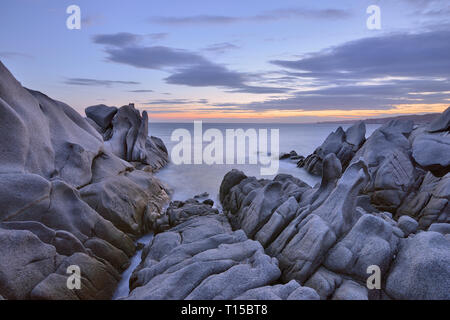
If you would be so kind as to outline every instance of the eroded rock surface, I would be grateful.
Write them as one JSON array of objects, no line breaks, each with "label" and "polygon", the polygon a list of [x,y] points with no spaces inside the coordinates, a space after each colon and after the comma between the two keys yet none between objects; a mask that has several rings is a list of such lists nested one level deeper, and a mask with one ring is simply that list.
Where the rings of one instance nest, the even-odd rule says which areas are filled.
[{"label": "eroded rock surface", "polygon": [[129,162],[136,162],[148,165],[150,171],[155,171],[166,165],[168,161],[168,152],[162,141],[156,137],[152,137],[148,135],[148,116],[146,111],[140,114],[139,110],[135,109],[134,104],[119,108],[102,105],[93,106],[86,108],[86,115],[97,124],[96,128],[103,137],[105,141],[105,147],[109,149],[113,154]]},{"label": "eroded rock surface", "polygon": [[[223,179],[220,191],[220,199],[234,229],[242,229],[249,238],[259,241],[267,254],[278,259],[283,283],[295,280],[302,286],[313,288],[322,299],[448,299],[450,290],[448,262],[450,255],[449,219],[448,174],[440,177],[414,161],[411,142],[423,135],[423,126],[413,130],[413,123],[406,121],[392,121],[377,129],[354,154],[347,167],[335,153],[331,152],[321,159],[322,180],[320,185],[312,188],[296,178],[282,174],[271,180],[258,180],[236,170],[230,171]],[[370,274],[367,269],[371,266],[377,266],[381,273],[381,290],[368,289],[366,282]],[[326,145],[342,145],[345,132],[339,130],[328,137]],[[448,129],[445,112],[431,127],[439,131]],[[275,293],[261,289],[252,293],[274,297]]]},{"label": "eroded rock surface", "polygon": [[310,299],[318,299],[318,295],[314,290],[300,286],[297,282],[293,281],[286,284],[276,284],[281,274],[277,259],[268,256],[259,242],[249,239],[241,229],[233,232],[227,218],[209,205],[203,204],[195,200],[189,200],[185,202],[173,202],[169,208],[170,224],[164,223],[166,230],[156,235],[151,243],[144,248],[141,264],[136,268],[130,281],[132,290],[127,299]]},{"label": "eroded rock surface", "polygon": [[[70,107],[41,93],[24,88],[0,62],[0,133],[2,137],[0,144],[0,278],[0,295],[6,299],[107,299],[111,297],[120,278],[120,274],[129,264],[129,259],[135,252],[134,238],[151,229],[161,212],[161,207],[168,199],[165,187],[148,172],[136,169],[137,165],[129,163],[110,151],[116,147],[113,140],[106,145],[101,134],[94,128],[106,127],[117,112],[105,112],[95,108],[87,112],[95,123],[94,127]],[[68,290],[67,285],[67,267],[73,265],[79,266],[82,279],[81,290]],[[131,156],[132,161],[146,160],[142,165],[166,163],[166,157],[157,152],[144,152],[145,156]],[[135,135],[141,137],[147,133],[143,117],[137,128],[127,123],[129,129],[141,133]],[[157,141],[158,150],[162,149],[161,141]],[[114,122],[120,127],[120,118]],[[132,151],[143,150],[133,146]]]},{"label": "eroded rock surface", "polygon": [[344,131],[341,126],[334,132],[329,135],[320,147],[319,147],[310,155],[305,160],[301,159],[298,163],[298,167],[304,167],[309,172],[313,174],[320,175],[322,174],[323,161],[328,154],[335,154],[340,161],[343,168],[346,168],[356,152],[365,141],[366,128],[364,122],[358,122]]}]

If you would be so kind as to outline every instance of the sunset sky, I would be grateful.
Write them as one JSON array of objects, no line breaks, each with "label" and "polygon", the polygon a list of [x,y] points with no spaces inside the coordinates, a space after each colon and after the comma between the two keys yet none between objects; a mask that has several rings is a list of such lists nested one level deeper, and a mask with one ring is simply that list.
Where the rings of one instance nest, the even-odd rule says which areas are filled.
[{"label": "sunset sky", "polygon": [[[196,120],[215,122],[309,122],[443,111],[450,103],[450,2],[446,0],[324,0],[318,1],[282,0],[276,1],[232,0],[224,1],[202,0],[156,1],[82,0],[2,0],[0,7],[0,59],[24,86],[41,91],[55,99],[66,102],[82,114],[85,107],[97,104],[121,106],[133,101],[140,110],[147,110],[151,121],[186,122]],[[66,8],[73,3],[81,8],[81,30],[69,30],[66,26]],[[381,9],[381,30],[368,30],[366,8],[377,4]]]}]

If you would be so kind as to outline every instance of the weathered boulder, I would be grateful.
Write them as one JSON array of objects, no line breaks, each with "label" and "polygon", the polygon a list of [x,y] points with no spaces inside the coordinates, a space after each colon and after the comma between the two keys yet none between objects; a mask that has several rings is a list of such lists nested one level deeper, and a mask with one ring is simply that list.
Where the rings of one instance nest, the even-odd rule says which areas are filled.
[{"label": "weathered boulder", "polygon": [[443,177],[436,177],[429,171],[424,177],[419,187],[410,191],[399,208],[396,213],[396,217],[399,218],[404,215],[411,216],[419,222],[419,229],[426,229],[433,223],[450,223],[450,172]]},{"label": "weathered boulder", "polygon": [[417,231],[418,227],[418,222],[414,219],[408,216],[404,215],[405,216],[401,216],[398,221],[398,226],[403,232],[405,236],[407,236],[412,233],[414,233]]},{"label": "weathered boulder", "polygon": [[330,154],[335,154],[340,161],[343,169],[345,170],[358,149],[360,148],[365,141],[366,128],[364,122],[357,122],[345,131],[340,127],[328,136],[321,146],[316,149],[313,154],[309,155],[305,160],[301,160],[297,163],[299,167],[303,167],[312,174],[321,175],[322,173],[323,162],[326,156]]},{"label": "weathered boulder", "polygon": [[36,236],[32,232],[26,231],[6,230],[0,228],[0,257],[0,288],[2,295],[8,299],[25,299],[30,298],[29,293],[35,286],[49,275],[54,272],[57,255],[55,247],[44,243]]},{"label": "weathered boulder", "polygon": [[149,137],[148,122],[148,116],[146,110],[142,114],[135,108],[133,103],[118,109],[114,107],[110,107],[103,105],[94,106],[86,108],[86,113],[87,117],[93,120],[100,128],[100,132],[103,136],[106,148],[115,155],[129,162],[138,162],[150,166],[150,171],[156,171],[168,163],[168,152],[162,141],[158,137]]},{"label": "weathered boulder", "polygon": [[261,287],[253,289],[248,290],[243,294],[236,298],[236,300],[319,300],[319,296],[315,290],[307,287],[303,287],[298,284],[294,279],[286,284],[283,285],[281,284],[270,286]]},{"label": "weathered boulder", "polygon": [[332,298],[334,300],[368,300],[368,289],[359,284],[353,281],[349,280],[345,280],[339,288],[337,289]]},{"label": "weathered boulder", "polygon": [[369,173],[369,183],[365,188],[364,193],[370,196],[372,205],[382,211],[394,212],[399,207],[413,185],[420,176],[420,172],[415,169],[410,156],[411,145],[407,137],[413,129],[413,121],[404,121],[392,120],[375,131],[358,151],[351,162],[355,162],[362,160],[366,163]]},{"label": "weathered boulder", "polygon": [[450,172],[450,107],[431,123],[427,126],[418,130],[418,133],[413,136],[412,149],[412,155],[415,161],[423,168],[432,172],[438,176],[443,176],[449,172]]},{"label": "weathered boulder", "polygon": [[111,126],[111,123],[114,116],[117,112],[117,107],[111,107],[101,104],[102,105],[98,105],[87,107],[85,110],[86,116],[94,121],[103,131],[103,132]]},{"label": "weathered boulder", "polygon": [[436,232],[420,232],[417,235],[401,240],[400,250],[395,260],[390,273],[387,278],[386,285],[386,291],[388,295],[396,299],[442,299],[446,300],[450,299],[450,239],[446,238],[441,234]]}]

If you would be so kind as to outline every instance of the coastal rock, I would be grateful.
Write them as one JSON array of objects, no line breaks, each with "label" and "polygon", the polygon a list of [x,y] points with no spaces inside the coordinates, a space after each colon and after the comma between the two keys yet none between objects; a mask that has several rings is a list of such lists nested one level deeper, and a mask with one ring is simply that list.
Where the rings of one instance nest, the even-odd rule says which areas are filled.
[{"label": "coastal rock", "polygon": [[405,236],[407,236],[412,233],[414,233],[417,231],[418,227],[418,222],[414,219],[408,216],[404,215],[405,216],[401,216],[398,221],[398,227],[403,231]]},{"label": "coastal rock", "polygon": [[387,271],[397,247],[398,239],[393,233],[393,227],[388,223],[382,219],[365,213],[357,222],[347,235],[330,250],[324,262],[324,266],[328,269],[337,273],[350,275],[355,279],[363,281],[367,278],[367,268],[372,265],[377,265],[383,275]]},{"label": "coastal rock", "polygon": [[445,175],[446,173],[450,172],[450,134],[447,130],[446,132],[430,134],[425,133],[418,136],[414,139],[413,146],[413,158],[420,166],[427,170],[429,170],[439,176]]},{"label": "coastal rock", "polygon": [[28,231],[5,230],[0,228],[0,257],[0,288],[2,295],[8,299],[25,299],[29,298],[29,292],[41,281],[47,276],[54,271],[54,264],[57,253],[54,247],[44,243],[32,233]]},{"label": "coastal rock", "polygon": [[[193,200],[189,200],[182,203],[171,203],[172,210],[178,210],[176,214],[172,213],[172,227],[165,231],[156,235],[153,240],[144,250],[141,263],[134,272],[131,281],[132,291],[127,299],[234,299],[246,294],[253,294],[249,290],[268,286],[279,278],[280,272],[276,259],[271,258],[265,254],[261,245],[256,241],[249,240],[241,230],[233,232],[225,216],[218,214],[217,210]],[[256,291],[258,292],[270,290],[266,288]],[[189,281],[180,281],[180,279],[189,279]]]},{"label": "coastal rock", "polygon": [[427,131],[431,133],[435,133],[447,131],[447,132],[450,131],[450,107],[449,107],[438,117],[429,124],[426,128]]},{"label": "coastal rock", "polygon": [[[113,154],[129,162],[139,162],[150,166],[151,171],[156,171],[168,163],[168,155],[167,150],[162,142],[159,138],[148,136],[148,116],[146,110],[142,114],[134,107],[134,103],[120,108],[115,112],[110,124],[110,131],[104,135],[105,145]],[[110,117],[113,109],[110,108],[106,109],[104,107],[96,107],[96,112],[102,114],[103,119]],[[94,120],[99,117],[96,113]],[[90,117],[91,113],[85,114]]]},{"label": "coastal rock", "polygon": [[[136,170],[134,166],[111,153],[97,130],[68,105],[54,100],[41,93],[24,88],[0,62],[0,115],[2,119],[0,149],[0,205],[2,209],[0,215],[1,258],[0,265],[0,295],[8,299],[107,299],[111,297],[120,278],[119,273],[129,265],[129,259],[135,252],[134,239],[129,236],[149,229],[159,215],[163,204],[167,199],[165,189],[150,173]],[[78,265],[81,269],[83,277],[81,290],[74,293],[66,287],[68,265]],[[99,119],[99,113],[87,112],[99,122],[96,126],[105,125]],[[154,162],[165,163],[164,158],[155,158]],[[114,188],[111,184],[123,186],[120,190]],[[161,141],[154,140],[158,144],[161,150]],[[116,207],[120,201],[120,210]]]},{"label": "coastal rock", "polygon": [[412,190],[406,197],[396,213],[396,217],[399,218],[403,215],[409,215],[418,221],[420,229],[426,229],[433,223],[450,223],[450,172],[443,177],[436,177],[429,171],[424,177],[420,185],[416,190]]},{"label": "coastal rock", "polygon": [[371,204],[380,211],[385,211],[394,212],[399,207],[411,188],[415,183],[420,174],[415,168],[410,157],[411,145],[407,138],[413,129],[413,125],[412,121],[404,121],[392,120],[378,129],[371,135],[360,149],[356,153],[352,161],[353,163],[362,160],[367,164],[369,175],[369,183],[363,192],[371,197]]},{"label": "coastal rock", "polygon": [[386,291],[388,295],[396,299],[442,299],[446,300],[450,299],[450,240],[439,233],[435,232],[421,232],[413,237],[401,240],[400,250],[395,260],[390,273],[387,278],[386,285]]},{"label": "coastal rock", "polygon": [[312,289],[307,287],[303,287],[298,284],[294,279],[286,284],[282,285],[282,284],[257,288],[249,290],[240,296],[235,299],[237,300],[319,300],[318,294]]},{"label": "coastal rock", "polygon": [[[320,185],[314,187],[304,186],[298,179],[282,174],[271,180],[248,177],[240,171],[229,172],[223,179],[220,199],[225,213],[229,218],[234,229],[243,229],[248,237],[258,241],[265,247],[265,253],[278,259],[283,282],[295,280],[302,286],[313,288],[322,299],[439,299],[448,299],[449,286],[448,281],[449,235],[449,174],[439,177],[417,165],[412,156],[412,143],[425,132],[425,127],[413,128],[413,122],[393,120],[377,129],[357,151],[346,168],[338,154],[330,152],[313,166],[317,168],[321,166],[322,180]],[[341,147],[345,136],[352,141],[360,141],[363,131],[354,129],[346,131],[338,130],[330,135],[325,144],[329,151]],[[374,265],[380,266],[382,287],[378,290],[367,290],[366,285],[368,267]],[[282,287],[269,287],[248,292],[248,297],[279,297]],[[447,122],[440,120],[435,129],[447,128]],[[266,198],[270,204],[264,204]]]},{"label": "coastal rock", "polygon": [[101,104],[102,105],[98,105],[87,107],[85,110],[86,116],[94,121],[103,131],[103,132],[111,126],[112,120],[118,110],[116,107],[111,107]]},{"label": "coastal rock", "polygon": [[341,284],[342,282],[342,277],[330,271],[323,267],[320,267],[308,280],[305,284],[305,286],[313,288],[320,295],[320,299],[324,300],[332,297],[332,295]]},{"label": "coastal rock", "polygon": [[448,223],[434,223],[429,227],[428,231],[431,231],[438,232],[444,235],[450,234],[450,224]]},{"label": "coastal rock", "polygon": [[430,171],[437,176],[443,176],[450,172],[450,107],[430,124],[421,130],[413,137],[412,148],[412,155],[415,161],[423,168]]},{"label": "coastal rock", "polygon": [[168,197],[165,187],[149,173],[138,170],[134,170],[115,176],[102,179],[101,181],[90,184],[80,190],[80,194],[83,200],[99,213],[104,218],[112,222],[115,227],[126,233],[138,236],[150,231],[154,223],[162,209],[162,204],[168,201]]},{"label": "coastal rock", "polygon": [[332,300],[368,300],[368,289],[355,282],[350,280],[345,280],[339,288],[337,289],[332,298]]},{"label": "coastal rock", "polygon": [[322,174],[322,168],[325,157],[330,154],[335,154],[340,161],[343,169],[345,170],[356,152],[365,141],[366,128],[364,122],[357,122],[345,131],[340,127],[328,136],[321,146],[316,149],[313,154],[309,155],[304,161],[300,160],[298,163],[298,167],[304,167],[309,172],[313,174],[320,175]]},{"label": "coastal rock", "polygon": [[304,157],[300,155],[298,155],[296,151],[293,150],[289,153],[284,153],[280,155],[279,160],[283,160],[287,159],[300,161],[304,160]]}]

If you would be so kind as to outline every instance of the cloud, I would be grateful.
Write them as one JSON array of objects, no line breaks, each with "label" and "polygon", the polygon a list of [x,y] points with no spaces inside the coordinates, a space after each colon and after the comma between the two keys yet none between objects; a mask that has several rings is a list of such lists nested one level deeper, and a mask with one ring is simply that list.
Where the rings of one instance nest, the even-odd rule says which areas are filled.
[{"label": "cloud", "polygon": [[123,44],[132,42],[128,36],[117,37],[117,34],[112,37],[104,37],[100,39],[93,39],[94,42],[104,44],[117,44],[113,47],[107,46],[104,51],[108,54],[107,60],[118,63],[129,65],[138,68],[169,71],[171,74],[163,80],[170,84],[183,85],[195,87],[208,87],[212,86],[230,89],[230,92],[241,92],[259,94],[283,93],[290,90],[286,88],[281,88],[251,85],[246,82],[255,82],[255,76],[242,72],[233,71],[222,65],[210,61],[198,53],[180,49],[163,46],[140,46],[136,44],[128,46],[123,46]]},{"label": "cloud", "polygon": [[205,99],[192,100],[186,99],[161,99],[157,100],[153,100],[142,104],[147,105],[176,105],[195,104],[207,104],[209,100]]},{"label": "cloud", "polygon": [[155,41],[162,40],[168,37],[169,35],[169,33],[150,33],[152,34],[147,34],[146,36]]},{"label": "cloud", "polygon": [[119,63],[130,65],[138,68],[155,69],[162,69],[166,67],[175,67],[180,66],[204,64],[209,62],[205,58],[198,54],[184,50],[161,46],[142,47],[138,46],[131,46],[133,47],[117,48],[106,48],[105,50],[108,54],[108,60]]},{"label": "cloud", "polygon": [[239,49],[240,47],[231,43],[227,42],[222,42],[224,43],[216,43],[209,46],[203,49],[203,50],[211,52],[219,53],[223,53],[230,50]]},{"label": "cloud", "polygon": [[308,19],[343,19],[347,18],[351,15],[349,11],[338,9],[318,9],[296,8],[286,8],[282,9],[272,10],[257,15],[236,17],[238,16],[212,15],[202,15],[184,16],[176,17],[172,16],[164,17],[151,17],[148,21],[155,23],[166,25],[219,25],[246,22],[265,22],[289,19],[305,18]]},{"label": "cloud", "polygon": [[101,24],[104,19],[104,17],[103,16],[98,14],[99,15],[95,15],[83,16],[82,15],[81,22],[82,27],[89,27],[91,26]]},{"label": "cloud", "polygon": [[419,76],[448,77],[450,73],[450,40],[450,31],[439,30],[417,34],[394,34],[386,36],[367,38],[349,42],[305,57],[299,60],[276,60],[270,62],[276,65],[304,72],[303,76],[299,72],[296,76],[305,77],[335,79],[362,79],[374,77],[395,76],[415,77]]},{"label": "cloud", "polygon": [[309,54],[297,60],[275,60],[270,63],[295,71],[286,71],[285,75],[290,82],[295,78],[309,81],[309,89],[296,92],[287,98],[270,100],[241,105],[242,109],[257,110],[270,110],[274,109],[315,111],[320,110],[376,110],[391,109],[400,104],[446,104],[450,95],[450,31],[441,29],[422,33],[390,34],[378,37],[359,39],[314,53]]},{"label": "cloud", "polygon": [[101,34],[93,36],[93,42],[99,44],[111,45],[113,46],[122,47],[138,43],[142,38],[142,36],[130,33],[124,32],[120,32],[122,33],[110,34]]},{"label": "cloud", "polygon": [[136,90],[131,90],[127,92],[138,93],[150,93],[155,91],[151,90],[143,89],[140,89]]},{"label": "cloud", "polygon": [[223,66],[210,63],[206,63],[179,69],[176,72],[165,79],[167,83],[187,85],[197,87],[216,86],[231,87],[235,87],[243,84],[245,75],[241,73],[230,70]]},{"label": "cloud", "polygon": [[158,41],[166,38],[170,34],[166,33],[152,33],[144,35],[140,35],[126,32],[119,32],[121,33],[109,34],[97,34],[92,37],[92,41],[97,44],[102,44],[121,48],[122,47],[126,47],[136,45],[142,41],[143,39],[148,38],[154,41]]},{"label": "cloud", "polygon": [[0,51],[0,58],[33,58],[33,56],[28,54],[19,52],[11,51]]},{"label": "cloud", "polygon": [[140,84],[140,82],[130,81],[125,81],[107,80],[103,80],[84,78],[70,78],[65,81],[65,83],[70,85],[91,86],[97,86],[110,87],[116,85],[136,85]]},{"label": "cloud", "polygon": [[250,77],[248,74],[230,70],[224,66],[208,63],[180,69],[165,79],[166,83],[173,84],[184,85],[196,87],[206,87],[211,86],[232,89],[228,92],[234,92],[260,94],[265,94],[282,93],[290,90],[286,88],[280,88],[260,86],[252,86],[246,84]]}]

